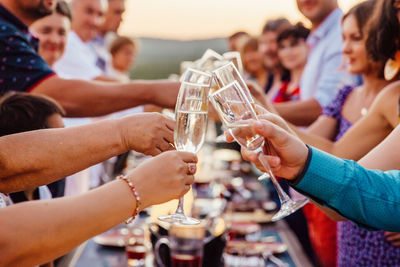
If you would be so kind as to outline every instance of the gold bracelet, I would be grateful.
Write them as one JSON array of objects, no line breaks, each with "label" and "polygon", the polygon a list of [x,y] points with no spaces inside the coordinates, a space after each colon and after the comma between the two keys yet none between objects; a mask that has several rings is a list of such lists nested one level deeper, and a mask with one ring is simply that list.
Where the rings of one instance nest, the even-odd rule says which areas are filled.
[{"label": "gold bracelet", "polygon": [[126,225],[127,224],[131,223],[139,212],[141,203],[140,198],[134,186],[128,178],[124,175],[121,175],[116,178],[116,179],[124,181],[130,188],[136,200],[136,207],[132,216],[125,221]]}]

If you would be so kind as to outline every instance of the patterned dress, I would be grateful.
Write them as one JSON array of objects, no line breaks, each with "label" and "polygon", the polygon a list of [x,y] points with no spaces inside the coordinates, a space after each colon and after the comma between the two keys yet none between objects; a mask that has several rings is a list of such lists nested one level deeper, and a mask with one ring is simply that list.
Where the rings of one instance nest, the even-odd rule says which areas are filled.
[{"label": "patterned dress", "polygon": [[[350,221],[346,221],[337,223],[337,241],[338,251],[337,266],[341,267],[356,266],[400,266],[400,248],[393,246],[385,240],[384,233],[383,231],[378,231],[374,232],[363,229],[359,227],[354,223]],[[342,116],[341,112],[344,102],[355,87],[344,87],[338,94],[336,98],[323,110],[323,114],[335,118],[338,122],[338,127],[335,141],[341,138],[343,134],[353,125]]]}]

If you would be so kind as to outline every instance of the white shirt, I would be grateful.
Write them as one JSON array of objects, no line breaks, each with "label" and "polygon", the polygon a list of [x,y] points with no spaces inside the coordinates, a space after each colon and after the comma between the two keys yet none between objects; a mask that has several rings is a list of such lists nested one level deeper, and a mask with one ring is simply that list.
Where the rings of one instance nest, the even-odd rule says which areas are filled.
[{"label": "white shirt", "polygon": [[[340,9],[336,9],[331,13],[315,31],[311,33],[307,39],[307,43],[310,47],[310,51],[306,65],[300,83],[300,91],[301,99],[304,100],[314,98],[319,102],[321,106],[327,106],[335,96],[337,92],[343,85],[342,81],[345,76],[349,79],[348,74],[346,74],[342,71],[338,71],[342,63],[342,43],[341,20],[343,14]],[[355,79],[349,78],[353,81]]]},{"label": "white shirt", "polygon": [[97,77],[102,75],[102,71],[96,66],[97,56],[94,52],[90,47],[88,43],[84,43],[75,32],[71,31],[68,36],[68,39],[65,51],[62,57],[54,64],[53,68],[58,75],[64,78],[77,79],[91,80]]}]

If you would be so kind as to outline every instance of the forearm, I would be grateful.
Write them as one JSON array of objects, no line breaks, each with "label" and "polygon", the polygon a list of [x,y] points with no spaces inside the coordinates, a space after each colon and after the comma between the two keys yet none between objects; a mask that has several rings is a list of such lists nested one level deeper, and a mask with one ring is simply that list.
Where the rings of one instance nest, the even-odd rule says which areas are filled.
[{"label": "forearm", "polygon": [[400,171],[383,172],[365,169],[353,161],[339,159],[313,148],[309,164],[303,178],[298,180],[293,184],[296,189],[309,196],[319,203],[336,211],[345,217],[363,226],[371,228],[393,231],[400,231],[400,187]]},{"label": "forearm", "polygon": [[56,180],[74,173],[111,157],[122,153],[127,150],[119,130],[119,120],[105,120],[100,122],[84,126],[61,129],[49,129],[29,132],[7,136],[0,138],[0,192],[6,193],[24,190],[26,188],[36,187],[41,185],[48,184]]},{"label": "forearm", "polygon": [[287,121],[292,123],[298,126],[307,126],[314,122],[318,118],[321,113],[322,109],[317,100],[313,99],[308,100],[302,100],[275,104],[274,107],[281,117]]},{"label": "forearm", "polygon": [[93,236],[99,234],[123,221],[132,215],[136,205],[135,200],[128,186],[122,181],[115,181],[82,195],[75,197],[68,197],[46,201],[33,201],[15,205],[0,210],[0,260],[0,266],[32,266],[50,261],[64,254],[81,243]]},{"label": "forearm", "polygon": [[311,146],[315,147],[328,153],[332,154],[335,147],[335,142],[315,134],[311,133],[307,131],[303,131],[299,129],[295,126],[294,125],[290,125],[293,130],[300,139],[305,143]]},{"label": "forearm", "polygon": [[69,80],[61,79],[55,76],[46,80],[36,87],[31,93],[43,94],[53,98],[59,102],[67,112],[67,116],[72,117],[98,116],[144,104],[155,104],[164,107],[171,108],[175,106],[176,99],[180,84],[166,81],[137,81],[125,84],[119,83],[93,81],[73,80]]}]

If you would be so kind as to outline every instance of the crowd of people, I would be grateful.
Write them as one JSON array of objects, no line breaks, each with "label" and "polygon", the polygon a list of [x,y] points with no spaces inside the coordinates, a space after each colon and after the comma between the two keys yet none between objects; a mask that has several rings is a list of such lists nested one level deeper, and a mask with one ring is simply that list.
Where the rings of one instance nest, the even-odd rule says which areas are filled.
[{"label": "crowd of people", "polygon": [[[133,217],[144,208],[183,196],[194,182],[196,155],[175,151],[173,144],[174,121],[158,113],[143,112],[150,106],[174,108],[180,84],[166,80],[143,81],[130,79],[128,73],[134,61],[138,47],[134,40],[117,34],[125,8],[125,0],[77,0],[66,1],[0,0],[0,266],[28,266],[46,264],[65,254],[89,238]],[[293,197],[300,194],[310,197],[314,201],[286,219],[315,266],[400,266],[400,232],[400,189],[400,176],[397,149],[399,143],[400,63],[400,4],[393,0],[367,0],[356,5],[345,14],[340,10],[337,0],[296,0],[298,9],[310,22],[310,29],[300,23],[294,24],[283,18],[267,21],[258,37],[242,31],[228,37],[230,49],[241,53],[245,76],[252,91],[262,108],[258,111],[260,120],[253,123],[254,130],[272,143],[272,152],[267,158],[275,174],[283,178],[280,182]],[[98,180],[103,170],[101,163],[131,150],[153,156],[126,175],[105,184]],[[262,166],[251,151],[242,150],[243,158],[252,162],[262,171]],[[234,141],[228,133],[227,141]]]}]

